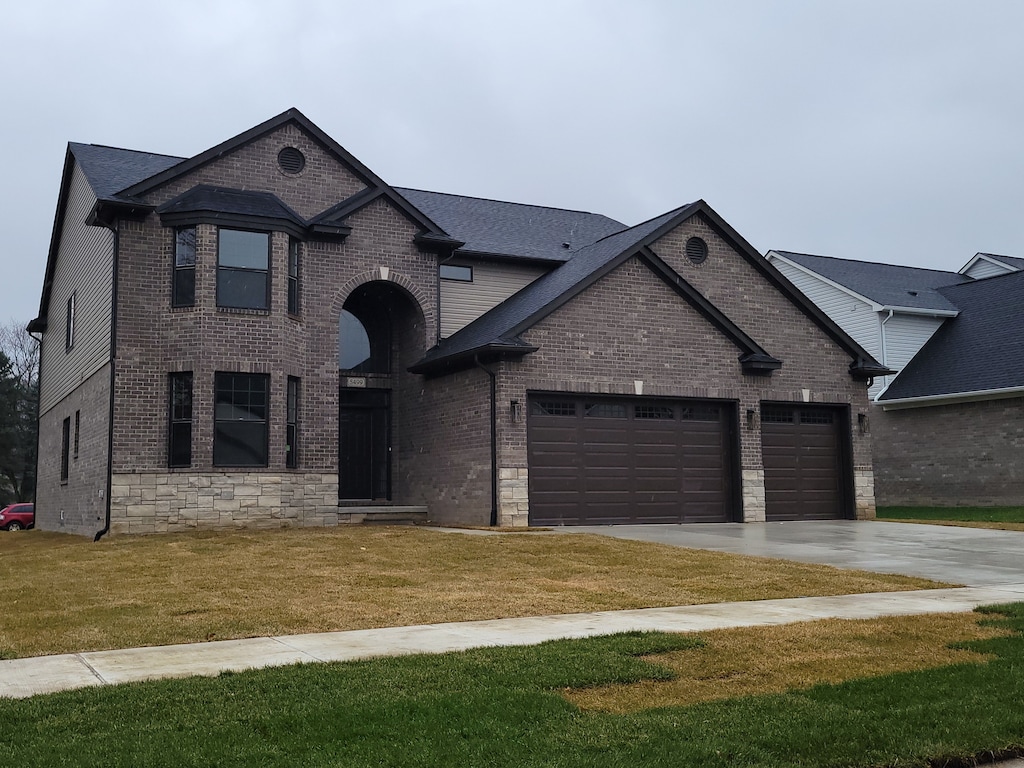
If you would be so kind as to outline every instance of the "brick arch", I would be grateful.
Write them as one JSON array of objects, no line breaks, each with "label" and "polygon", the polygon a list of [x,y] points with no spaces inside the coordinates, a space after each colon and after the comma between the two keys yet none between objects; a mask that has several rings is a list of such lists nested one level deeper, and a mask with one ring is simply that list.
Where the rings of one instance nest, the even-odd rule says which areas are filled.
[{"label": "brick arch", "polygon": [[421,288],[406,275],[387,267],[368,270],[354,276],[343,284],[336,293],[331,308],[331,316],[338,319],[346,301],[353,291],[363,285],[373,282],[384,282],[400,288],[405,295],[415,303],[424,320],[424,333],[425,349],[431,348],[436,342],[436,330],[437,324],[436,309]]}]

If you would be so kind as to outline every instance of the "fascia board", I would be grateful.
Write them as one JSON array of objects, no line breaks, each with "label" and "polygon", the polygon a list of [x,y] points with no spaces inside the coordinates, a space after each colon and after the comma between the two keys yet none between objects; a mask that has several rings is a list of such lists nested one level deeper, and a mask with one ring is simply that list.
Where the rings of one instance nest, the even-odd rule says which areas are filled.
[{"label": "fascia board", "polygon": [[899,410],[903,409],[988,400],[1006,399],[1018,397],[1024,397],[1024,386],[1010,387],[964,392],[896,399],[884,401],[875,401],[882,406],[883,410]]}]

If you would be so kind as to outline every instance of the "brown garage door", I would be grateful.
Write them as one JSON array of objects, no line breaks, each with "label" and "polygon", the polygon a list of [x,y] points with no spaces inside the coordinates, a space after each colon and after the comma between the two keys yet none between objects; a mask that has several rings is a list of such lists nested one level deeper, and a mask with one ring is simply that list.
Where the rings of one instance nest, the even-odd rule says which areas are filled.
[{"label": "brown garage door", "polygon": [[842,444],[843,426],[846,413],[844,409],[783,404],[763,404],[761,411],[762,453],[765,473],[766,517],[771,521],[833,519],[845,517],[845,476]]},{"label": "brown garage door", "polygon": [[529,402],[528,440],[531,525],[709,522],[729,521],[734,513],[732,473],[734,406],[717,402],[536,395]]}]

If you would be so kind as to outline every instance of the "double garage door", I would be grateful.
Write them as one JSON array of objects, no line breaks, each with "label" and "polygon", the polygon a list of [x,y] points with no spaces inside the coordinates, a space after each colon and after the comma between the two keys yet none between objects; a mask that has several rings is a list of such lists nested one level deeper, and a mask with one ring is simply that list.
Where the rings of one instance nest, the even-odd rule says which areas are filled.
[{"label": "double garage door", "polygon": [[715,522],[733,520],[734,501],[735,405],[718,402],[537,395],[530,398],[528,428],[531,525]]},{"label": "double garage door", "polygon": [[[528,433],[530,522],[534,525],[724,522],[737,519],[739,487],[735,404],[716,401],[612,398],[596,396],[536,395],[529,399]],[[761,410],[761,434],[766,490],[766,515],[769,520],[835,519],[845,516],[847,477],[843,438],[846,415],[843,409],[791,404],[765,404]]]}]

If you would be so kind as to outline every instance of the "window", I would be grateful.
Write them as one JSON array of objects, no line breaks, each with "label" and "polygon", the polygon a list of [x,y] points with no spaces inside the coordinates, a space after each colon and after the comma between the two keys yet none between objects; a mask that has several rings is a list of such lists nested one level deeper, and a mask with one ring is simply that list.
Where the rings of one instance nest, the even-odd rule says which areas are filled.
[{"label": "window", "polygon": [[217,373],[215,377],[215,407],[214,466],[267,466],[268,452],[267,448],[268,376],[264,374]]},{"label": "window", "polygon": [[68,481],[69,473],[69,459],[70,437],[70,417],[63,419],[62,428],[61,465],[60,472],[60,481],[65,484]]},{"label": "window", "polygon": [[76,294],[72,293],[67,300],[66,311],[66,336],[65,340],[66,346],[66,351],[73,347],[75,334],[76,304]]},{"label": "window", "polygon": [[170,401],[169,406],[168,461],[169,467],[186,467],[191,466],[193,374],[189,372],[170,373],[169,382]]},{"label": "window", "polygon": [[255,309],[269,309],[269,267],[270,237],[269,233],[224,229],[220,229],[218,241],[218,267],[217,304],[221,307]]},{"label": "window", "polygon": [[286,427],[286,467],[295,469],[298,465],[298,445],[299,411],[300,378],[290,376],[287,380]]},{"label": "window", "polygon": [[80,434],[80,411],[76,410],[75,414],[74,425],[73,455],[76,460],[79,454]]},{"label": "window", "polygon": [[627,418],[627,412],[625,404],[597,403],[585,403],[585,409],[584,416],[594,418]]},{"label": "window", "polygon": [[172,290],[172,307],[185,307],[194,306],[195,300],[196,245],[197,231],[195,227],[183,227],[175,230],[174,256]]},{"label": "window", "polygon": [[288,313],[294,315],[300,315],[300,295],[299,290],[300,260],[301,242],[295,238],[290,238],[289,245],[288,276]]},{"label": "window", "polygon": [[441,279],[452,280],[456,281],[469,282],[473,282],[473,271],[471,266],[462,266],[458,265],[442,264],[440,267],[440,275]]},{"label": "window", "polygon": [[388,373],[390,369],[390,336],[387,318],[373,313],[365,314],[366,322],[349,311],[344,309],[340,315],[339,340],[339,369],[363,373]]},{"label": "window", "polygon": [[566,416],[576,416],[576,403],[572,401],[552,400],[536,400],[532,402],[532,414],[537,415]]}]

